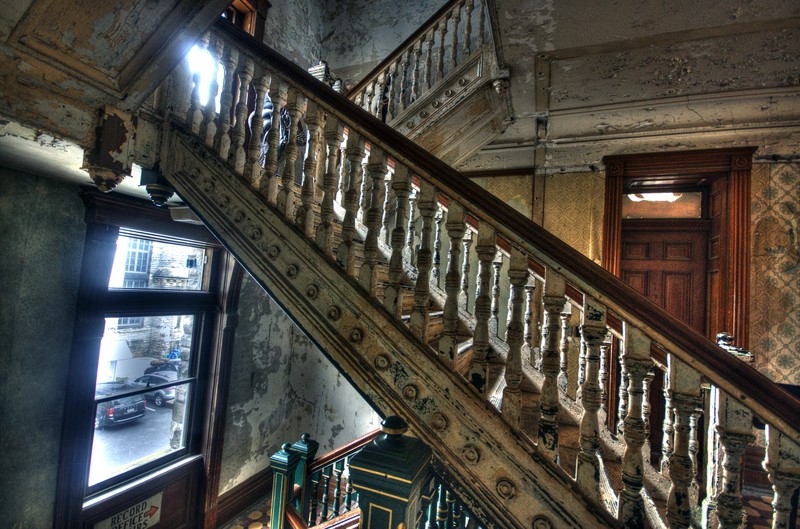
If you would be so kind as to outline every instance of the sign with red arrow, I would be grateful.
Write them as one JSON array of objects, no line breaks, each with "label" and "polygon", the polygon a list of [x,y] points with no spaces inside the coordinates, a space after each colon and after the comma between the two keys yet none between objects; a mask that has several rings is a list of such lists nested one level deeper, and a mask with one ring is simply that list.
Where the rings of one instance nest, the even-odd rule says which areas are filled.
[{"label": "sign with red arrow", "polygon": [[94,525],[94,529],[146,529],[155,525],[160,521],[162,497],[163,491],[143,501],[137,503],[120,511],[108,518]]}]

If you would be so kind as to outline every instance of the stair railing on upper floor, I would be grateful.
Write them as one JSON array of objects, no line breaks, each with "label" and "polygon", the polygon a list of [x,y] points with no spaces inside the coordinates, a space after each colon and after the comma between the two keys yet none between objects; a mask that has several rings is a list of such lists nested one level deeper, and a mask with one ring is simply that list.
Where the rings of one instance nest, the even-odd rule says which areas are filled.
[{"label": "stair railing on upper floor", "polygon": [[[167,135],[192,136],[286,220],[362,286],[364,294],[378,298],[388,314],[401,319],[404,306],[410,309],[408,328],[426,344],[433,307],[430,277],[435,276],[434,225],[444,225],[440,266],[444,267],[442,331],[431,352],[445,369],[457,367],[466,326],[472,335],[472,352],[464,375],[477,398],[497,405],[502,420],[547,465],[574,481],[574,488],[591,504],[602,505],[626,527],[642,527],[645,519],[665,518],[670,527],[687,527],[691,520],[710,512],[726,528],[742,522],[740,469],[743,449],[753,441],[752,416],[767,424],[768,468],[775,492],[775,519],[778,527],[789,516],[785,505],[798,485],[799,402],[768,379],[678,321],[582,255],[405,138],[315,80],[291,62],[227,25],[217,24],[204,42],[223,70],[224,81],[211,92],[219,93],[220,107],[200,103],[197,82],[184,96],[179,71],[161,99],[167,112]],[[578,422],[574,466],[569,472],[557,467],[567,451],[559,442],[559,419],[568,411],[562,376],[566,331],[577,317],[582,351],[576,405]],[[648,422],[647,393],[656,368],[666,370],[669,408],[664,426],[667,471],[654,476],[643,458]],[[606,430],[602,403],[610,397],[601,382],[609,332],[620,337],[619,431]],[[247,123],[252,108],[263,108],[266,97],[288,115],[288,138],[279,156],[280,127],[265,129],[260,111]],[[710,429],[704,437],[719,449],[698,448],[697,417],[704,385],[710,385]],[[715,461],[707,461],[707,500],[702,507],[696,489],[698,452],[711,454]],[[474,247],[477,263],[474,282],[464,281],[464,248]],[[604,443],[614,440],[622,447],[617,468],[609,467],[600,456],[610,457]],[[523,520],[526,510],[511,502],[506,504],[508,515]],[[467,462],[476,464],[481,456],[467,444],[461,453]],[[447,427],[447,418],[434,414],[429,420],[432,431]],[[411,384],[403,389],[402,398],[413,402],[420,390]],[[305,158],[298,151],[300,122],[307,139]],[[507,501],[515,495],[512,484],[495,491]],[[508,300],[507,323],[501,322],[501,298]],[[173,170],[168,177],[178,188],[183,175]],[[662,492],[642,490],[660,479]],[[503,354],[495,349],[505,326]],[[259,237],[260,227],[250,227],[247,237]],[[541,313],[541,333],[525,320],[537,321]],[[531,416],[536,428],[525,429]],[[467,325],[459,317],[470,312]],[[526,399],[538,391],[534,404]],[[381,277],[388,262],[388,278]],[[605,419],[616,410],[605,409]]]}]

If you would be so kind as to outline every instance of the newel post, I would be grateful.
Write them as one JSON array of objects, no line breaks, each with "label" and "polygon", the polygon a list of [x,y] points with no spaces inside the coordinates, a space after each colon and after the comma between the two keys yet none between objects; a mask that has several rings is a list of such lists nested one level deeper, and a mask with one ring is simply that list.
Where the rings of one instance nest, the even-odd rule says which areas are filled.
[{"label": "newel post", "polygon": [[308,475],[310,463],[315,457],[320,443],[310,438],[309,433],[304,433],[299,441],[295,442],[292,446],[292,451],[298,454],[299,458],[294,477],[294,485],[300,486],[300,496],[298,497],[296,506],[298,511],[302,516],[304,520],[308,520],[311,502],[311,496],[308,484]]},{"label": "newel post", "polygon": [[362,511],[360,529],[397,529],[402,527],[409,529],[416,527],[421,491],[430,464],[431,454],[430,448],[418,439],[403,435],[409,429],[404,420],[397,416],[389,416],[381,424],[382,434],[350,459],[350,474],[353,485],[359,494],[359,506]]},{"label": "newel post", "polygon": [[271,529],[283,529],[287,526],[286,521],[286,506],[291,497],[293,490],[295,471],[300,460],[300,454],[294,451],[289,443],[285,443],[280,451],[270,456],[270,461],[273,474],[273,483],[271,507]]}]

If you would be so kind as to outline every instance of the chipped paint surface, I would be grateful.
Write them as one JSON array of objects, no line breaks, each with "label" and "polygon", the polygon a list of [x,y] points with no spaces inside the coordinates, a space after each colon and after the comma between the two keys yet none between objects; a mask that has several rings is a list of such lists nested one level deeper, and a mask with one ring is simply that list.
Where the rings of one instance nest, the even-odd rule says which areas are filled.
[{"label": "chipped paint surface", "polygon": [[294,442],[306,431],[320,443],[319,454],[323,454],[350,441],[378,427],[380,419],[349,383],[267,295],[247,276],[243,283],[239,308],[240,320],[236,335],[226,422],[223,461],[220,479],[220,493],[224,493],[269,466],[269,456],[278,450],[283,442]]},{"label": "chipped paint surface", "polygon": [[264,43],[278,51],[304,68],[317,64],[321,60],[325,59],[321,50],[321,45],[323,29],[324,0],[299,0],[292,2],[274,2],[267,15],[264,33]]}]

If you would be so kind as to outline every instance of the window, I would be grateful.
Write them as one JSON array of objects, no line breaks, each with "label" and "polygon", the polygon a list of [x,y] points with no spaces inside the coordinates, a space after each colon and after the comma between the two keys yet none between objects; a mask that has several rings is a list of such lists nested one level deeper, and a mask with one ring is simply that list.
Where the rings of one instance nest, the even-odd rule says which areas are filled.
[{"label": "window", "polygon": [[204,390],[199,386],[200,374],[207,362],[209,331],[214,310],[212,284],[215,266],[214,248],[158,234],[120,228],[108,281],[103,312],[104,329],[96,359],[92,440],[86,491],[91,495],[197,450],[192,432],[199,420],[197,398]]}]

